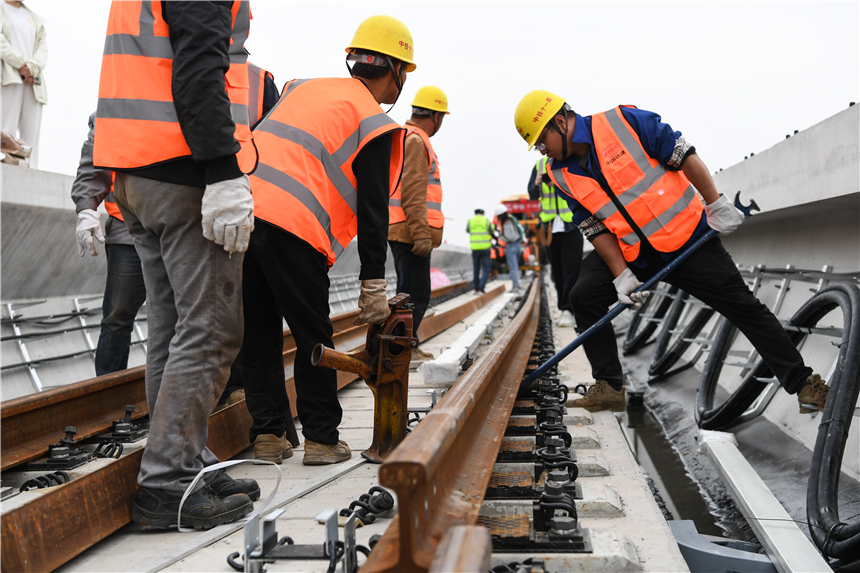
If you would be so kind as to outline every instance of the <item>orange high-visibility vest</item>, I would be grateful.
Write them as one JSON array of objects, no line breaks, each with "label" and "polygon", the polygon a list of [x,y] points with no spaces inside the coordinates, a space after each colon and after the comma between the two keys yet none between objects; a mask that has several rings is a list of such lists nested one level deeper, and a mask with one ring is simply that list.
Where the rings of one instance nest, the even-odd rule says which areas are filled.
[{"label": "orange high-visibility vest", "polygon": [[115,201],[113,190],[115,182],[116,172],[111,172],[111,188],[104,200],[104,205],[106,210],[109,215],[123,221],[122,215]]},{"label": "orange high-visibility vest", "polygon": [[383,112],[368,89],[357,79],[326,78],[321,79],[293,80],[286,85],[279,101],[255,129],[255,140],[259,153],[259,164],[250,179],[256,218],[270,223],[304,240],[325,256],[331,266],[357,233],[357,180],[353,170],[353,163],[358,154],[369,142],[387,133],[394,133],[391,153],[389,195],[399,184],[403,163],[404,129]]},{"label": "orange high-visibility vest", "polygon": [[266,77],[273,79],[273,75],[269,72],[248,61],[249,93],[248,109],[249,115],[249,125],[251,128],[263,117],[265,86]]},{"label": "orange high-visibility vest", "polygon": [[[420,128],[413,126],[408,126],[406,136],[413,133],[418,134],[424,142],[428,156],[429,163],[428,168],[427,207],[427,219],[429,227],[440,229],[444,227],[444,216],[441,210],[442,192],[438,159],[432,146],[428,135]],[[401,203],[401,186],[399,185],[389,200],[389,225],[404,222],[406,218]]]},{"label": "orange high-visibility vest", "polygon": [[[682,172],[668,170],[645,152],[637,134],[624,117],[620,108],[629,106],[620,106],[608,111],[592,116],[592,130],[595,151],[600,162],[601,170],[612,191],[633,221],[657,251],[669,253],[680,249],[693,234],[701,218],[703,206],[690,182]],[[640,238],[596,180],[571,173],[554,160],[549,172],[553,183],[575,199],[605,225],[617,237],[625,260],[632,261],[637,258],[640,248]]]},{"label": "orange high-visibility vest", "polygon": [[[172,67],[174,55],[170,41],[168,25],[163,19],[161,1],[112,1],[101,70],[98,105],[95,122],[94,166],[112,169],[135,169],[182,157],[192,156],[181,130],[172,95]],[[257,159],[250,131],[248,105],[249,90],[245,46],[250,24],[250,9],[247,1],[234,1],[232,8],[233,23],[229,50],[230,66],[225,76],[226,91],[231,103],[232,118],[235,125],[234,138],[242,145],[236,159],[244,173],[252,172]]]}]

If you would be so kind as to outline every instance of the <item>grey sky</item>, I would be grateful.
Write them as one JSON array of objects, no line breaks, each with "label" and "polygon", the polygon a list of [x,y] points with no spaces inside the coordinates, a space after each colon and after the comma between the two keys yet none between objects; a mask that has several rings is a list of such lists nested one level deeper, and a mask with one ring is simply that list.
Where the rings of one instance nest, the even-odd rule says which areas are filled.
[{"label": "grey sky", "polygon": [[[422,85],[436,85],[447,93],[451,112],[433,143],[440,158],[444,194],[443,211],[450,220],[444,239],[453,244],[466,245],[465,223],[475,202],[491,207],[502,197],[523,192],[537,153],[529,153],[513,127],[513,111],[520,98],[531,89],[548,89],[564,96],[578,113],[593,114],[623,103],[655,111],[692,143],[712,172],[727,167],[784,140],[786,134],[808,128],[860,99],[860,3],[635,3],[357,2],[339,3],[271,2],[252,0],[253,19],[247,47],[254,62],[272,71],[279,86],[292,78],[345,76],[344,49],[361,20],[376,13],[400,18],[412,31],[417,66],[391,115],[399,122],[407,120],[413,95]],[[43,114],[41,169],[74,174],[89,114],[95,109],[101,56],[109,2],[31,0],[26,3],[48,20],[49,61],[45,73],[50,101]]]}]

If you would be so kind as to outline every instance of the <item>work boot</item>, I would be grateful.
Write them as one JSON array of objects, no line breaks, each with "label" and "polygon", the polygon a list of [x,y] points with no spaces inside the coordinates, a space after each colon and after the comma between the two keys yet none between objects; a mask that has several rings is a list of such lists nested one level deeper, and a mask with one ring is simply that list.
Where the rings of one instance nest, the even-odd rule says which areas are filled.
[{"label": "work boot", "polygon": [[613,389],[605,380],[597,380],[583,398],[576,399],[566,402],[568,406],[583,408],[590,412],[595,412],[607,410],[618,412],[622,412],[626,410],[626,391],[623,387],[620,391]]},{"label": "work boot", "polygon": [[239,388],[231,393],[225,402],[218,404],[213,412],[213,414],[241,401],[245,400],[245,392],[243,388]]},{"label": "work boot", "polygon": [[[253,503],[247,495],[240,493],[221,499],[206,485],[196,492],[188,496],[182,506],[181,525],[199,530],[207,529],[237,520],[249,514],[253,509]],[[158,489],[139,487],[134,500],[131,515],[131,520],[151,529],[166,529],[177,524],[177,516],[182,495]]]},{"label": "work boot", "polygon": [[349,447],[345,442],[341,440],[335,445],[330,445],[322,444],[306,439],[305,444],[305,452],[302,463],[305,465],[320,465],[340,463],[351,458],[351,451]]},{"label": "work boot", "polygon": [[570,311],[564,310],[556,322],[556,326],[560,328],[573,327],[575,323],[574,317]]},{"label": "work boot", "polygon": [[825,383],[818,374],[813,374],[808,377],[805,385],[797,394],[799,405],[799,413],[806,414],[824,410],[830,388]]},{"label": "work boot", "polygon": [[412,354],[411,359],[413,361],[421,361],[434,360],[435,356],[432,354],[424,351],[417,347],[412,350]]},{"label": "work boot", "polygon": [[261,492],[258,483],[252,479],[235,479],[228,475],[224,469],[220,469],[215,472],[213,477],[207,482],[207,486],[211,489],[216,496],[222,499],[235,494],[245,494],[253,501],[259,500]]},{"label": "work boot", "polygon": [[254,441],[254,454],[256,459],[268,461],[278,464],[282,463],[283,459],[287,459],[293,456],[292,446],[286,438],[286,434],[279,437],[272,434],[259,434]]}]

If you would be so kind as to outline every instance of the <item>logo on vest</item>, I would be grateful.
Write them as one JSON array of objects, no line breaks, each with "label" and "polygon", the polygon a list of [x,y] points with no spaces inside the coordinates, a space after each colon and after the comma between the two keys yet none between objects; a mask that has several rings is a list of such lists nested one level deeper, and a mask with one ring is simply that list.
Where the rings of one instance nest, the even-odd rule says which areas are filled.
[{"label": "logo on vest", "polygon": [[621,146],[614,142],[609,144],[604,148],[602,153],[604,162],[604,165],[609,166],[622,157],[626,155],[626,151],[620,147]]}]

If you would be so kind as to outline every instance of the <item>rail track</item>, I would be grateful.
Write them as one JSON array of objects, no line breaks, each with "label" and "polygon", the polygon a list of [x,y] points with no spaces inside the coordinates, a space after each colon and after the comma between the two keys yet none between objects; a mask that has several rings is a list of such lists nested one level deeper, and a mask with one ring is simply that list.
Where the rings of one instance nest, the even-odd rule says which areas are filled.
[{"label": "rail track", "polygon": [[[143,447],[128,445],[120,459],[96,462],[104,465],[63,485],[21,496],[12,509],[4,512],[0,524],[0,542],[3,546],[2,568],[6,570],[51,571],[129,522],[131,502],[134,495]],[[77,429],[76,440],[90,438],[111,430],[113,421],[123,416],[125,406],[134,406],[133,421],[148,414],[144,388],[144,366],[1,403],[0,414],[3,428],[0,452],[3,472],[23,469],[25,463],[43,457],[48,451],[48,446],[64,436],[63,428],[74,425]],[[214,413],[210,418],[208,447],[222,460],[230,458],[248,447],[247,435],[252,420],[241,402]],[[490,302],[504,292],[504,286],[499,287],[449,310],[426,317],[418,334],[423,341],[447,329]],[[335,347],[345,351],[364,345],[367,326],[352,326],[355,311],[333,316]],[[291,374],[296,345],[287,329],[284,336],[285,383],[295,410],[295,388]],[[465,286],[464,282],[433,291],[433,297],[445,297]],[[342,388],[356,379],[354,375],[339,372],[338,387]],[[76,523],[76,527],[54,528],[55,523]]]}]

